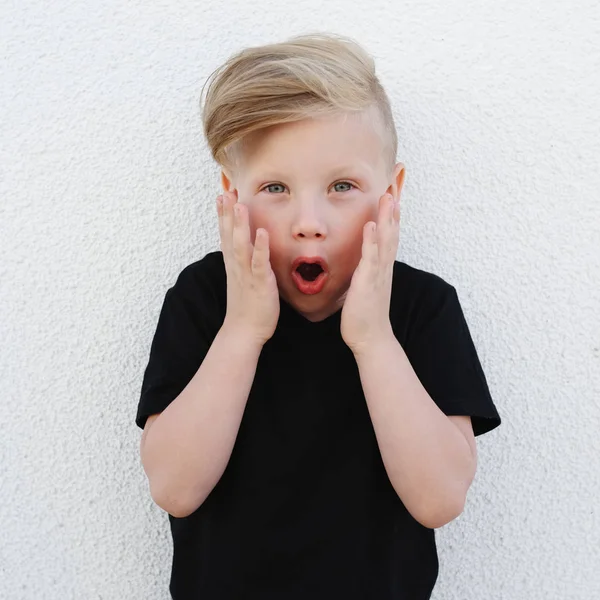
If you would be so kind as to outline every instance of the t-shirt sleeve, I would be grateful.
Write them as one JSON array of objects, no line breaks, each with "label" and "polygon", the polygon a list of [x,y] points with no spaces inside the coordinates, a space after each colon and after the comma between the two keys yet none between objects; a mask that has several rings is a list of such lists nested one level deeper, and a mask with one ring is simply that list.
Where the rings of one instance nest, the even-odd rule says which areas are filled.
[{"label": "t-shirt sleeve", "polygon": [[152,341],[147,365],[144,372],[135,422],[140,428],[144,428],[148,416],[161,412],[179,395],[196,373],[208,351],[218,329],[215,323],[215,315],[209,310],[210,298],[202,294],[201,288],[193,285],[194,279],[189,267],[183,270],[174,285],[166,292]]},{"label": "t-shirt sleeve", "polygon": [[494,403],[455,288],[445,281],[421,302],[415,324],[405,348],[406,354],[419,379],[433,400],[446,415],[470,415],[475,436],[487,433],[501,424],[501,419]]}]

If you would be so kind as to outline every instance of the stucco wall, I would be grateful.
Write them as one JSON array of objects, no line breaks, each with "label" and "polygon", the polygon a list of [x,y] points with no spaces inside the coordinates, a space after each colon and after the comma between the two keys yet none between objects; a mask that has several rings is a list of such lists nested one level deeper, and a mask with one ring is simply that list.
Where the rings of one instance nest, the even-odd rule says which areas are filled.
[{"label": "stucco wall", "polygon": [[443,276],[457,288],[494,397],[504,421],[499,429],[478,439],[479,469],[462,516],[437,532],[441,566],[434,600],[574,600],[600,598],[600,291],[599,200],[600,10],[597,2],[390,2],[370,0],[368,12],[358,1],[273,1],[47,2],[36,1],[1,4],[0,169],[1,331],[0,504],[0,598],[9,600],[166,599],[172,549],[166,514],[152,503],[138,453],[140,433],[134,422],[143,369],[164,293],[184,266],[219,247],[214,205],[219,175],[202,140],[197,101],[201,85],[210,72],[236,49],[316,29],[352,35],[374,55],[394,105],[400,143],[398,159],[406,164],[399,259]]}]

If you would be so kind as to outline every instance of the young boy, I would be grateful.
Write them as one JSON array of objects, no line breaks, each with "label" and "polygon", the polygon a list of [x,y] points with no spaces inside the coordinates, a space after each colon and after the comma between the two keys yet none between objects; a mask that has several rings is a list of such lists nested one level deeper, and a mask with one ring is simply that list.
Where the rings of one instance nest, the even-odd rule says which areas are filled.
[{"label": "young boy", "polygon": [[475,438],[502,423],[492,399],[454,287],[440,277],[396,260],[399,232],[399,201],[405,173],[403,163],[395,163],[397,140],[388,98],[376,77],[372,59],[351,39],[330,35],[311,35],[241,51],[215,72],[207,93],[203,115],[206,139],[222,171],[223,194],[217,201],[221,248],[184,268],[164,299],[143,382],[136,423],[142,429],[141,458],[154,501],[169,514],[174,546],[170,591],[174,600],[333,600],[424,600],[430,597],[439,570],[434,531],[460,514],[476,470]]}]

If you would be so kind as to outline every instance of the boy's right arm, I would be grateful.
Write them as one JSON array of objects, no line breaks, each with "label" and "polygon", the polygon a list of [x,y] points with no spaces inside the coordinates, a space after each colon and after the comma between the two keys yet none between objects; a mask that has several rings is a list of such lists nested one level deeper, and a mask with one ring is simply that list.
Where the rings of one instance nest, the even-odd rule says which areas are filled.
[{"label": "boy's right arm", "polygon": [[198,371],[177,398],[160,414],[149,417],[143,432],[141,444],[141,461],[149,481],[151,495],[156,504],[175,517],[186,517],[200,506],[219,480],[225,469],[231,454],[254,377],[262,346],[256,339],[235,332],[224,324],[214,340]]},{"label": "boy's right arm", "polygon": [[215,337],[197,372],[180,394],[157,416],[146,422],[141,443],[141,461],[150,483],[151,495],[156,504],[175,517],[186,517],[200,506],[219,480],[229,460],[240,425],[263,345],[273,334],[279,318],[279,297],[276,279],[270,264],[269,237],[267,230],[257,230],[255,245],[251,241],[247,207],[239,203],[232,193],[224,193],[217,203],[221,244],[227,276],[227,310],[223,325]]}]

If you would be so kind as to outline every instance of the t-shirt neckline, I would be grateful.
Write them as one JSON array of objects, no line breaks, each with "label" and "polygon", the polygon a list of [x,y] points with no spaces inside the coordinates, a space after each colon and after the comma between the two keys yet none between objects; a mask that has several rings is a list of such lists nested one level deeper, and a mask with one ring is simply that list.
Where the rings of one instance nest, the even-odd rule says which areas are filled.
[{"label": "t-shirt neckline", "polygon": [[280,296],[280,313],[278,326],[281,327],[295,329],[302,329],[312,332],[310,333],[335,331],[340,332],[342,307],[324,319],[315,322],[311,321],[298,312],[293,306]]}]

